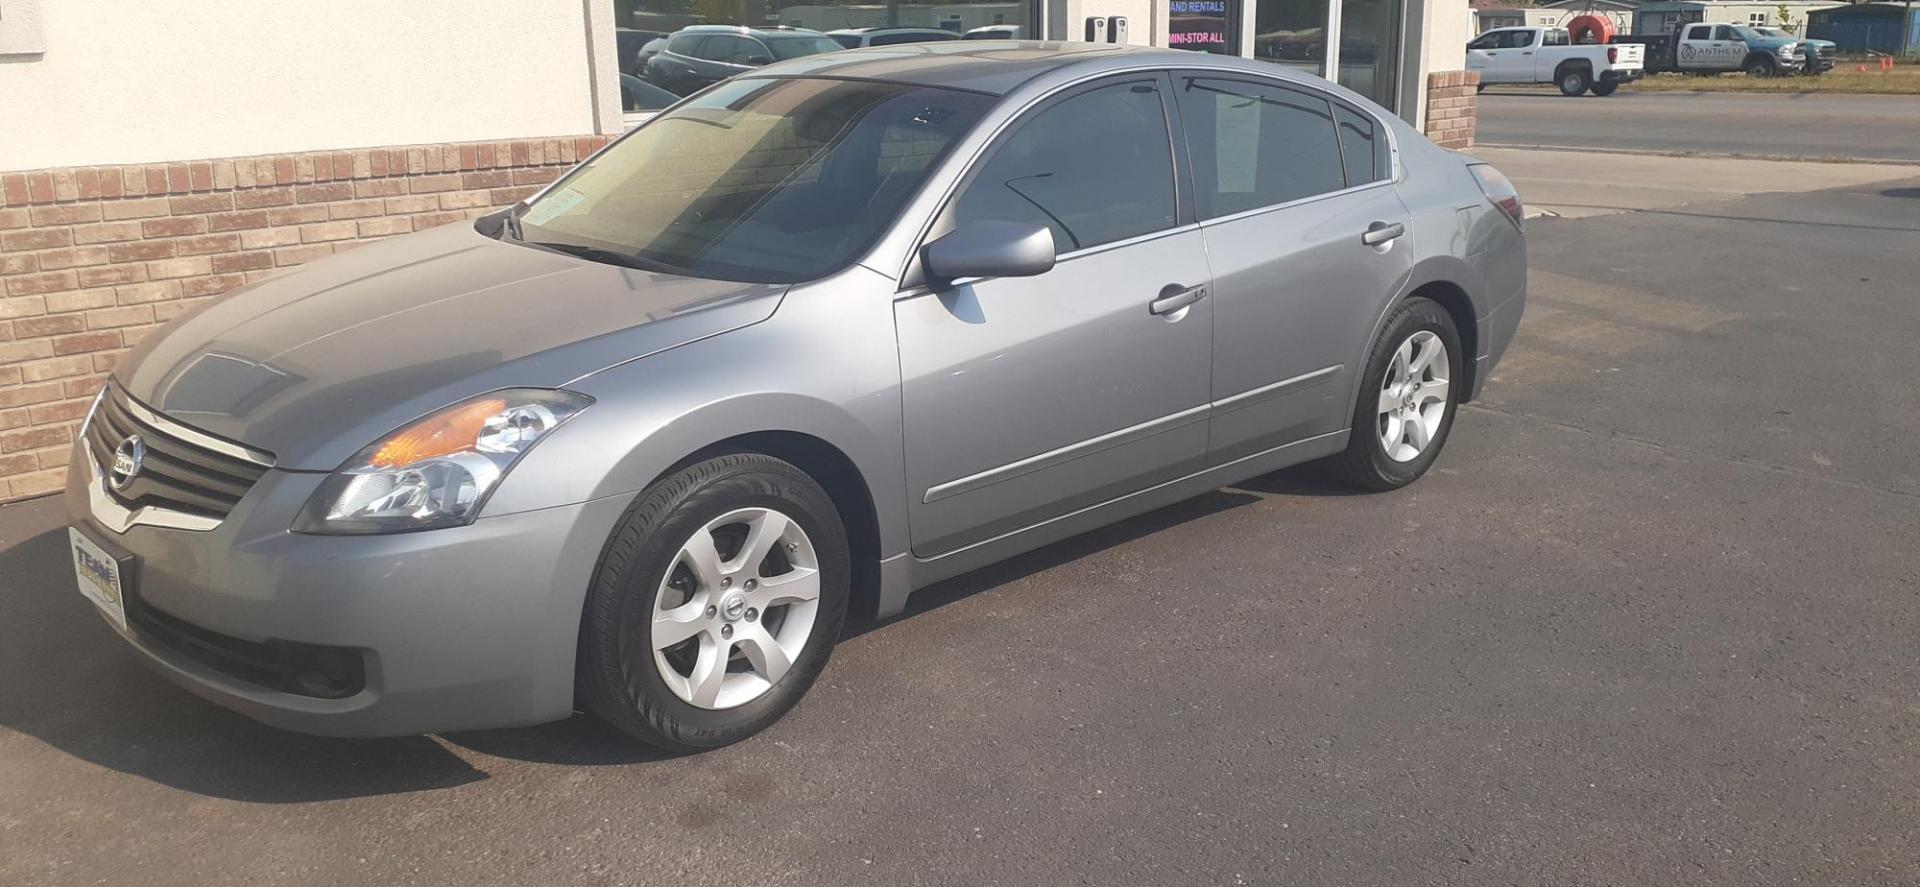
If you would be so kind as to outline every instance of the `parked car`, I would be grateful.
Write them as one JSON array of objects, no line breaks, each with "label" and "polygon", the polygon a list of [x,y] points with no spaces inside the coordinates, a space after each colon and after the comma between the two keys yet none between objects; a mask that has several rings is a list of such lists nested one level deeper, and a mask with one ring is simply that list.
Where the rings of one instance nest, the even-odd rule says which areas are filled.
[{"label": "parked car", "polygon": [[662,32],[623,28],[617,28],[615,32],[616,40],[616,58],[621,72],[637,76],[643,69],[644,60],[641,56],[644,47],[652,41],[665,37]]},{"label": "parked car", "polygon": [[854,48],[912,43],[952,41],[960,39],[960,35],[951,31],[931,28],[875,27],[871,28],[850,28],[825,32],[827,36],[846,48]]},{"label": "parked car", "polygon": [[967,40],[997,40],[1020,39],[1021,29],[1019,25],[998,24],[974,28],[967,31],[961,38]]},{"label": "parked car", "polygon": [[844,49],[840,44],[818,32],[792,28],[752,28],[718,25],[696,25],[675,32],[662,50],[648,60],[644,78],[676,95],[687,95],[704,87],[752,69],[779,61]]},{"label": "parked car", "polygon": [[634,66],[632,72],[635,76],[644,76],[648,62],[666,47],[670,40],[666,35],[647,42],[641,46],[634,56]]},{"label": "parked car", "polygon": [[1489,165],[1434,145],[1399,117],[1324,79],[1250,60],[1142,47],[1030,49],[1011,62],[1000,49],[955,41],[912,55],[858,49],[753,70],[673,106],[509,211],[369,244],[258,282],[173,321],[119,361],[82,424],[66,495],[79,586],[126,641],[161,672],[200,695],[275,726],[333,735],[389,735],[532,724],[588,709],[649,744],[690,751],[740,740],[778,720],[821,674],[849,611],[894,616],[915,589],[1132,515],[1307,460],[1362,490],[1395,490],[1423,476],[1508,346],[1525,305],[1526,251],[1519,194]]},{"label": "parked car", "polygon": [[1566,29],[1539,27],[1511,27],[1488,30],[1467,44],[1467,69],[1480,72],[1482,86],[1518,83],[1555,83],[1564,95],[1577,96],[1589,91],[1598,96],[1612,95],[1620,85],[1640,78],[1644,72],[1641,47],[1629,45],[1572,44]]},{"label": "parked car", "polygon": [[1829,40],[1799,37],[1779,28],[1764,26],[1752,26],[1752,30],[1766,37],[1799,41],[1804,61],[1802,68],[1803,73],[1817,75],[1831,70],[1837,63],[1837,43]]},{"label": "parked car", "polygon": [[1805,62],[1799,41],[1765,36],[1747,26],[1708,23],[1690,23],[1676,35],[1630,35],[1613,37],[1611,46],[1645,46],[1647,70],[1655,72],[1676,72],[1706,74],[1743,71],[1752,76],[1766,77],[1800,72]]}]

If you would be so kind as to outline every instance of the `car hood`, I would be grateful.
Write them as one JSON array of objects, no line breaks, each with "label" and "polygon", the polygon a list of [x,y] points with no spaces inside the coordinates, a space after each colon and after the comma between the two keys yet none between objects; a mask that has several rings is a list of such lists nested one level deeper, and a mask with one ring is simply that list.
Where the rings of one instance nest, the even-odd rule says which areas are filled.
[{"label": "car hood", "polygon": [[507,387],[557,387],[606,367],[754,323],[770,316],[787,287],[675,276],[600,264],[486,237],[461,223],[364,246],[225,296],[146,339],[114,372],[128,394],[180,422],[273,453],[282,469],[332,470],[363,446],[428,412],[475,395]]}]

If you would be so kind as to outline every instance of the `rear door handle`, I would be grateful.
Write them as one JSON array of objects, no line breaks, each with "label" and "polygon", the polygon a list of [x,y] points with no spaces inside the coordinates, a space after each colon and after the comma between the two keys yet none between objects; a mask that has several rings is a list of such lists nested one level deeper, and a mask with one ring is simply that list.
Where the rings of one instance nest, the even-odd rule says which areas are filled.
[{"label": "rear door handle", "polygon": [[1148,304],[1149,312],[1154,315],[1168,315],[1187,307],[1205,298],[1206,294],[1206,286],[1183,287],[1178,284],[1171,284],[1161,290],[1161,295]]},{"label": "rear door handle", "polygon": [[1387,243],[1404,235],[1406,230],[1402,223],[1389,223],[1376,221],[1371,224],[1362,236],[1363,243],[1370,246],[1377,246]]}]

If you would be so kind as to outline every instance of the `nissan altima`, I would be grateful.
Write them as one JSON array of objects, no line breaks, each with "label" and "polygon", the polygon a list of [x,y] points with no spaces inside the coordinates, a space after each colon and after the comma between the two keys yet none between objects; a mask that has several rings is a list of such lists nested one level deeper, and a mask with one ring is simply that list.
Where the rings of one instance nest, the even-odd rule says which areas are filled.
[{"label": "nissan altima", "polygon": [[789,711],[821,673],[848,615],[886,619],[928,584],[1211,489],[1308,460],[1357,487],[1384,492],[1416,481],[1439,457],[1462,405],[1480,391],[1516,330],[1525,300],[1526,260],[1519,195],[1492,167],[1434,145],[1396,117],[1341,87],[1259,62],[1137,47],[960,40],[817,55],[753,70],[688,98],[588,159],[530,200],[475,221],[379,242],[249,286],[175,322],[121,362],[87,416],[66,494],[78,587],[145,660],[190,691],[273,725],[327,735],[389,735],[530,724],[590,711],[649,744],[690,751],[745,739]]}]

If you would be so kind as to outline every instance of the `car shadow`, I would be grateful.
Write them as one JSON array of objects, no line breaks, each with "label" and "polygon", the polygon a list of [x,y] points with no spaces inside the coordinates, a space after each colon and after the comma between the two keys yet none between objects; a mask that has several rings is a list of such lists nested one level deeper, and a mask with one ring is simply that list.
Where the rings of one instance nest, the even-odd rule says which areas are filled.
[{"label": "car shadow", "polygon": [[[299,803],[449,788],[488,778],[448,746],[515,761],[572,766],[630,765],[670,760],[680,756],[643,746],[595,717],[581,716],[540,726],[385,739],[339,739],[307,736],[264,726],[193,696],[151,672],[73,589],[64,528],[10,543],[0,536],[0,672],[13,678],[0,684],[0,728],[20,732],[80,760],[200,795],[256,803]],[[1014,581],[1184,523],[1257,502],[1265,495],[1348,495],[1351,491],[1321,480],[1310,470],[1288,469],[1221,489],[1071,538],[929,587],[913,595],[906,611],[882,624],[866,620],[849,626],[842,639],[850,639]]]}]

